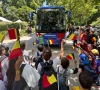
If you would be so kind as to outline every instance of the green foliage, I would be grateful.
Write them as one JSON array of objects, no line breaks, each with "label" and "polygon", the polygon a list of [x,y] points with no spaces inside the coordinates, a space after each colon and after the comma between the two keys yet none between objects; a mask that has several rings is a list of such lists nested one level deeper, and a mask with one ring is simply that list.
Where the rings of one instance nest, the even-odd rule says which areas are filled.
[{"label": "green foliage", "polygon": [[97,19],[97,20],[91,23],[93,24],[90,25],[95,26],[99,26],[100,28],[100,17],[98,18]]},{"label": "green foliage", "polygon": [[1,7],[0,9],[0,16],[4,16],[4,13]]},{"label": "green foliage", "polygon": [[5,14],[5,18],[9,19],[10,20],[14,21],[18,20],[17,9],[15,6],[11,6],[11,8],[10,6],[7,12],[7,14]]},{"label": "green foliage", "polygon": [[4,31],[7,30],[7,23],[3,22],[0,22],[0,31]]},{"label": "green foliage", "polygon": [[29,14],[32,10],[32,9],[26,6],[22,6],[24,7],[18,9],[17,13],[20,20],[21,19],[23,21],[29,22]]},{"label": "green foliage", "polygon": [[47,5],[54,5],[61,6],[65,7],[66,11],[71,10],[72,12],[72,17],[71,21],[72,23],[76,23],[80,24],[80,25],[85,23],[89,21],[89,23],[90,23],[95,20],[99,17],[100,17],[100,16],[96,16],[100,14],[95,14],[99,12],[97,11],[100,10],[100,0],[1,0],[0,1],[2,1],[2,9],[0,9],[0,16],[4,16],[8,19],[12,21],[16,21],[18,19],[22,19],[20,20],[25,21],[29,23],[35,24],[35,21],[30,22],[29,19],[29,14],[31,11],[35,11],[37,8],[43,5],[43,2],[47,1]]},{"label": "green foliage", "polygon": [[9,27],[10,28],[18,28],[18,30],[21,26],[21,30],[22,29],[26,30],[28,26],[28,23],[24,22],[20,23],[8,23],[0,22],[0,31],[7,31]]}]

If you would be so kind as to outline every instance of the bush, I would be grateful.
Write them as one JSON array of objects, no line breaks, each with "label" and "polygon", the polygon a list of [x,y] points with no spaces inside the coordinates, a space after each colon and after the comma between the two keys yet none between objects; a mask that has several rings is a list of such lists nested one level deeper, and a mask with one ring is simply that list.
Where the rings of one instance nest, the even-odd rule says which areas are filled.
[{"label": "bush", "polygon": [[16,22],[10,23],[0,22],[0,31],[7,31],[8,28],[18,28],[18,30],[21,26],[21,29],[26,30],[28,26],[28,23],[24,22],[20,23],[14,23]]},{"label": "bush", "polygon": [[28,25],[29,24],[25,22],[19,23],[14,23],[16,22],[10,23],[0,22],[0,33],[7,35],[8,31],[7,33],[8,28],[14,28],[18,29],[16,28],[20,29],[21,28],[20,34],[21,36],[26,35],[25,31],[27,30]]}]

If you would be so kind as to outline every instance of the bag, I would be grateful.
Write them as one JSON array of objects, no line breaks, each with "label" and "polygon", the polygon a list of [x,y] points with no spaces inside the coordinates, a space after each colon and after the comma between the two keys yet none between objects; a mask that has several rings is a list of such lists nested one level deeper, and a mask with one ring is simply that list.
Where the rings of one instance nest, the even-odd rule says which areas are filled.
[{"label": "bag", "polygon": [[59,90],[69,90],[69,86],[67,85],[66,84],[66,76],[67,68],[62,75],[61,73],[60,75],[59,71],[59,67],[58,66],[57,75],[58,73],[58,78]]},{"label": "bag", "polygon": [[89,72],[92,76],[95,84],[96,80],[97,82],[98,75],[95,69],[90,65],[85,65],[84,68],[84,70]]},{"label": "bag", "polygon": [[22,76],[22,73],[24,68],[26,64],[22,64],[20,68],[20,76],[21,74],[20,78],[21,76],[20,81],[20,90],[25,90],[23,89],[28,88],[27,90],[29,90],[30,86],[29,88],[25,80]]},{"label": "bag", "polygon": [[57,79],[57,74],[54,70],[52,64],[53,66],[53,61],[51,60],[48,62],[44,62],[46,63],[42,62],[39,64],[42,66],[41,73],[40,72],[41,77],[39,81],[39,90],[58,90]]},{"label": "bag", "polygon": [[37,53],[37,58],[35,58],[35,68],[37,69],[39,63],[42,62],[43,62],[43,60],[42,55],[39,55],[38,51]]}]

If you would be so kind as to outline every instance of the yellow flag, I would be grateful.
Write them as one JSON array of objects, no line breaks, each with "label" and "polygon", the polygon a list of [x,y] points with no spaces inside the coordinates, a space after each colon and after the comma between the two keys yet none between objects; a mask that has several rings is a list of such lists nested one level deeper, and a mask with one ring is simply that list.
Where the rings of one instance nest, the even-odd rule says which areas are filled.
[{"label": "yellow flag", "polygon": [[5,35],[4,35],[0,33],[0,42],[2,42],[2,40],[3,40]]},{"label": "yellow flag", "polygon": [[19,41],[16,41],[12,50],[19,48],[20,48],[20,44]]},{"label": "yellow flag", "polygon": [[57,80],[55,76],[54,75],[53,73],[50,77],[47,77],[48,80],[50,84],[52,84],[56,82],[57,82]]}]

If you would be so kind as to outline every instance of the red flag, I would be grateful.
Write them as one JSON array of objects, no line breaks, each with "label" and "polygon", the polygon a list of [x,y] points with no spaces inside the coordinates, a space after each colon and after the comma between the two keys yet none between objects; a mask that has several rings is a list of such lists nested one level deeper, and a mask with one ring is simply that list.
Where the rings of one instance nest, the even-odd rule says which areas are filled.
[{"label": "red flag", "polygon": [[17,32],[17,30],[13,28],[9,29],[8,28],[8,32],[9,38],[10,40],[15,39],[19,38],[18,37]]},{"label": "red flag", "polygon": [[10,54],[8,59],[11,60],[12,58],[16,58],[17,57],[22,56],[22,50],[21,50],[19,41],[16,41]]}]

